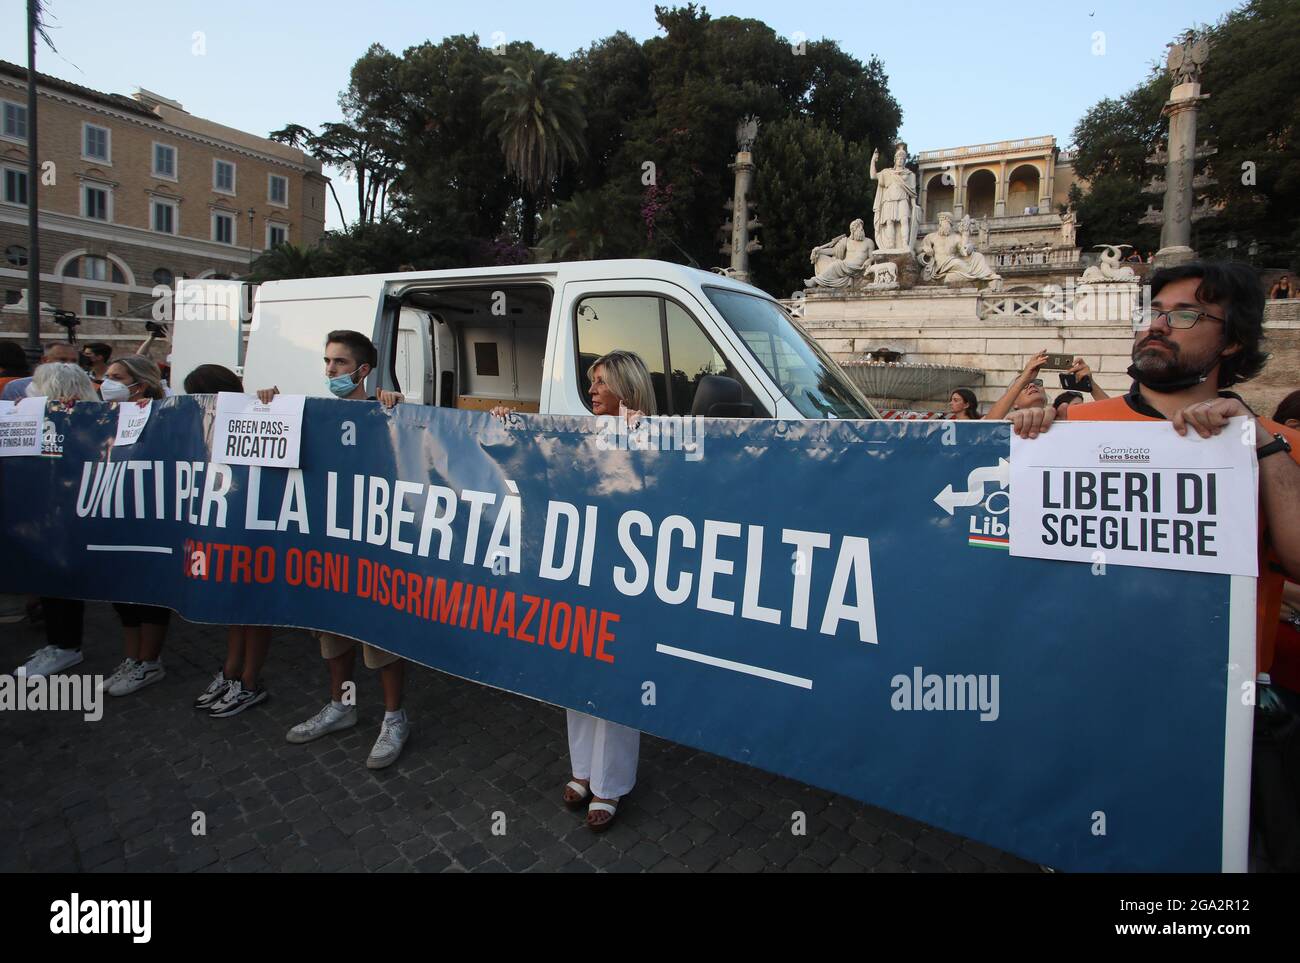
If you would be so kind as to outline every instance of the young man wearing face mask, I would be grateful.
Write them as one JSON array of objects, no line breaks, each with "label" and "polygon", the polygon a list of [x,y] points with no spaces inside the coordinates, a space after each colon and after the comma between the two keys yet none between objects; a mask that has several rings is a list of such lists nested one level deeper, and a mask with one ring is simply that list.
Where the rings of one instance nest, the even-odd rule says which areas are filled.
[{"label": "young man wearing face mask", "polygon": [[[322,631],[316,634],[320,642],[322,656],[328,663],[331,681],[331,701],[313,717],[289,730],[286,739],[292,743],[307,743],[330,733],[354,727],[359,719],[355,704],[344,704],[344,692],[354,676],[356,640]],[[381,390],[374,396],[366,396],[365,381],[377,365],[377,352],[371,340],[363,334],[348,329],[329,332],[324,352],[325,376],[330,393],[342,400],[377,400],[390,409],[403,397],[397,392]],[[401,658],[361,642],[363,657],[367,668],[379,669],[386,710],[379,736],[367,759],[367,767],[373,769],[385,768],[397,760],[409,735],[410,725],[402,706],[405,662]],[[257,391],[260,402],[267,403],[279,392],[277,387]]]},{"label": "young man wearing face mask", "polygon": [[[1181,436],[1190,428],[1203,438],[1219,434],[1234,416],[1254,418],[1261,523],[1257,593],[1257,666],[1261,683],[1258,694],[1252,816],[1275,868],[1300,869],[1300,820],[1295,803],[1280,803],[1272,790],[1277,784],[1258,762],[1268,757],[1261,739],[1300,715],[1300,696],[1271,691],[1270,678],[1285,580],[1300,581],[1300,432],[1270,419],[1257,416],[1229,387],[1259,374],[1268,356],[1261,348],[1264,298],[1255,270],[1240,262],[1190,262],[1155,272],[1151,279],[1151,308],[1138,318],[1132,351],[1132,388],[1125,396],[1065,408],[1064,417],[1072,421],[1170,421]],[[1013,430],[1022,437],[1035,438],[1061,416],[1051,407],[1019,410],[1010,415]]]},{"label": "young man wearing face mask", "polygon": [[112,355],[112,349],[109,344],[102,342],[86,343],[81,352],[80,362],[83,368],[89,375],[94,383],[99,384],[104,380]]}]

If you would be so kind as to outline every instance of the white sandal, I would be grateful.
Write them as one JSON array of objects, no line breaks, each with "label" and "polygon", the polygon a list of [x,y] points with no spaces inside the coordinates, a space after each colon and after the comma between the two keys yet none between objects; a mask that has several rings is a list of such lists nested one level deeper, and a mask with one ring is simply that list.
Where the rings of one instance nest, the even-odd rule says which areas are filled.
[{"label": "white sandal", "polygon": [[[593,801],[588,808],[588,814],[587,827],[594,832],[603,832],[611,826],[616,818],[618,799],[610,802],[602,801]],[[609,813],[609,819],[599,823],[593,823],[590,819],[590,814],[597,811]]]},{"label": "white sandal", "polygon": [[578,797],[571,800],[566,797],[563,800],[566,806],[572,809],[576,809],[585,804],[587,800],[591,795],[589,787],[575,780],[571,780],[563,787],[567,790],[572,790]]}]

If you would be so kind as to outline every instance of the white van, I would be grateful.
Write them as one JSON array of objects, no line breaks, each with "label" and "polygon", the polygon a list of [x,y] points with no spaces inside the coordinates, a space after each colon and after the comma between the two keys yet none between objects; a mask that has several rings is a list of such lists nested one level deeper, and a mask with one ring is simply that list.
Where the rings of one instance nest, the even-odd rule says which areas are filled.
[{"label": "white van", "polygon": [[[191,368],[205,361],[240,368],[247,391],[275,385],[284,393],[328,395],[321,354],[329,331],[349,328],[371,336],[381,361],[366,388],[401,391],[408,402],[484,411],[501,403],[521,411],[573,415],[590,414],[587,371],[594,359],[617,348],[637,352],[650,368],[660,414],[794,419],[815,418],[877,418],[877,413],[843,372],[775,300],[752,286],[713,273],[653,260],[611,260],[275,281],[257,287],[250,324],[231,320],[229,309],[179,315],[173,331],[173,380],[178,386]],[[208,299],[231,305],[239,300],[226,293]]]}]

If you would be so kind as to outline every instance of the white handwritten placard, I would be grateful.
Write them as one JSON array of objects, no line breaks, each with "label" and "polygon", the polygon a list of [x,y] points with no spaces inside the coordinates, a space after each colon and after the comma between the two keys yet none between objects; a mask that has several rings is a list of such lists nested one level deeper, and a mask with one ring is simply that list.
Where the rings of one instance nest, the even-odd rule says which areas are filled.
[{"label": "white handwritten placard", "polygon": [[305,395],[276,395],[269,404],[263,404],[254,396],[230,392],[218,393],[212,444],[212,460],[218,463],[293,468],[299,467],[302,420]]},{"label": "white handwritten placard", "polygon": [[43,425],[46,396],[24,398],[17,401],[0,402],[0,457],[21,456],[39,456],[41,452]]},{"label": "white handwritten placard", "polygon": [[152,408],[152,400],[148,400],[142,405],[131,402],[119,403],[117,432],[114,444],[115,447],[135,444],[142,434],[151,414]]}]

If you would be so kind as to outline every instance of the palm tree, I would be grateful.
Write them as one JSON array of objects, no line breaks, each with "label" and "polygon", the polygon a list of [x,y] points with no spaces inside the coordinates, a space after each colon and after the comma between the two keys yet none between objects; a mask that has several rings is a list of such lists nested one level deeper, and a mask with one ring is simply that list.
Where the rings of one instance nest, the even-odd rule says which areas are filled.
[{"label": "palm tree", "polygon": [[542,236],[538,246],[539,255],[550,261],[599,259],[632,256],[638,251],[638,237],[634,221],[629,222],[628,211],[636,212],[635,202],[615,203],[604,191],[583,191],[551,209],[544,218]]},{"label": "palm tree", "polygon": [[250,279],[255,282],[274,280],[324,276],[331,273],[321,246],[306,248],[287,242],[275,246],[258,257],[251,268]]},{"label": "palm tree", "polygon": [[529,247],[534,244],[536,212],[566,161],[576,161],[586,151],[583,136],[586,123],[577,79],[560,59],[546,52],[525,48],[510,56],[502,72],[493,79],[495,89],[484,99],[484,108],[490,129],[499,140],[508,169],[520,183],[523,205],[522,242]]}]

